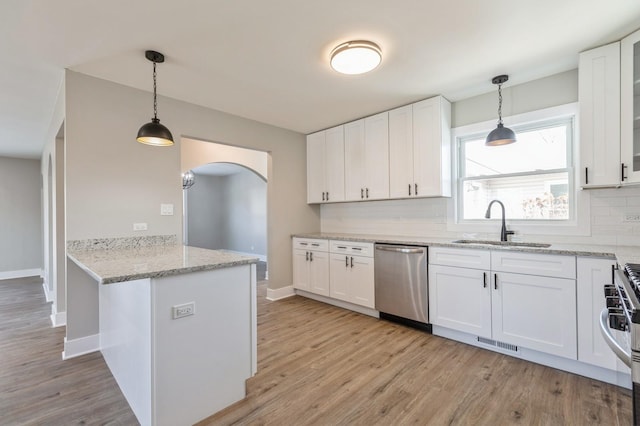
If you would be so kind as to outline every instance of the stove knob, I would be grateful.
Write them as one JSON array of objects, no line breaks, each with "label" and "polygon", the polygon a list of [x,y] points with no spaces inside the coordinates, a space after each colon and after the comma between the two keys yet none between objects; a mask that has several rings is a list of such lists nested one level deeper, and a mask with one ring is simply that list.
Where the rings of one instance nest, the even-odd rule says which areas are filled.
[{"label": "stove knob", "polygon": [[617,296],[607,296],[606,299],[606,307],[609,308],[617,308],[621,306],[620,298]]},{"label": "stove knob", "polygon": [[626,318],[624,314],[613,313],[609,313],[609,324],[610,328],[617,330],[624,331],[627,329],[627,322]]},{"label": "stove knob", "polygon": [[618,295],[617,294],[617,291],[615,285],[611,284],[604,286],[604,293],[605,297],[614,296]]}]

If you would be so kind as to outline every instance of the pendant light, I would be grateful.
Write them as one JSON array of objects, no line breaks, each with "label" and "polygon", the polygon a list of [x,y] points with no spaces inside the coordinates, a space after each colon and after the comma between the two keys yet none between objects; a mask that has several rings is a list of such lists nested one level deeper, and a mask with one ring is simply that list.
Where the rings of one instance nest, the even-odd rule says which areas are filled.
[{"label": "pendant light", "polygon": [[516,142],[516,137],[515,132],[508,128],[504,127],[502,120],[502,95],[501,88],[502,84],[508,81],[508,75],[501,75],[493,78],[492,83],[498,85],[499,103],[498,110],[499,120],[496,129],[490,132],[486,139],[485,146],[497,146],[509,144]]},{"label": "pendant light", "polygon": [[157,116],[157,102],[156,67],[156,63],[164,63],[164,55],[158,52],[150,50],[146,50],[145,56],[149,61],[153,62],[153,96],[154,116],[149,123],[145,124],[138,130],[137,141],[144,144],[155,146],[170,146],[174,144],[173,138],[171,133],[164,125],[160,124],[160,121]]}]

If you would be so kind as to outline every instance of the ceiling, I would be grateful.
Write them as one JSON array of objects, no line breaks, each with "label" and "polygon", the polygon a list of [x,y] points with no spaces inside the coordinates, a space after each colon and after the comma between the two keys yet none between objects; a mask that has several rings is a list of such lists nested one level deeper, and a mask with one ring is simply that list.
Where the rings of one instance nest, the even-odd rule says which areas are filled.
[{"label": "ceiling", "polygon": [[[454,101],[494,90],[489,80],[496,74],[510,74],[509,86],[575,68],[579,51],[620,39],[640,26],[640,2],[636,0],[539,0],[535,1],[481,0],[334,0],[312,1],[288,0],[253,1],[173,0],[1,0],[0,15],[0,156],[39,158],[65,68],[140,89],[151,91],[151,65],[143,56],[147,48],[165,53],[166,62],[158,66],[158,90],[160,94],[299,132],[307,133],[440,94]],[[328,67],[330,50],[341,42],[366,38],[381,46],[384,61],[374,72],[359,76],[338,75]]]}]

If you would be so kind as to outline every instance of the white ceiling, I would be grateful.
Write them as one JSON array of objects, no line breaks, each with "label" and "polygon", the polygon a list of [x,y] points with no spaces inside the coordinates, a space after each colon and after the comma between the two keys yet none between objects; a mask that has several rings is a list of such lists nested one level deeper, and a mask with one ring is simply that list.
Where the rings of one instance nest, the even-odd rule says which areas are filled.
[{"label": "white ceiling", "polygon": [[[0,155],[39,158],[65,68],[145,90],[151,90],[151,64],[143,57],[146,48],[163,52],[168,60],[158,67],[158,93],[164,95],[300,132],[307,133],[442,93],[453,101],[494,90],[489,80],[496,74],[508,73],[510,86],[577,67],[577,52],[619,39],[640,26],[640,0],[546,0],[526,1],[498,0],[332,0],[312,1],[290,0],[217,1],[207,0],[1,0],[0,15]],[[372,72],[361,76],[343,76],[332,71],[328,64],[329,51],[339,43],[354,39],[370,39],[383,49],[383,64]]]}]

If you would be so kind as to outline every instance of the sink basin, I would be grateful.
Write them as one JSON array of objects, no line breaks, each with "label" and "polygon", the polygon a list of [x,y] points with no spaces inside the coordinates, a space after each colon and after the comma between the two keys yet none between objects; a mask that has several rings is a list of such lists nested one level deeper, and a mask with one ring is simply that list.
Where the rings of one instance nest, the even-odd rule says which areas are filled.
[{"label": "sink basin", "polygon": [[504,241],[484,240],[470,240],[462,239],[453,241],[451,242],[459,244],[482,245],[509,246],[516,247],[544,248],[550,247],[552,244],[542,243],[536,243]]}]

